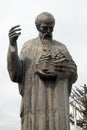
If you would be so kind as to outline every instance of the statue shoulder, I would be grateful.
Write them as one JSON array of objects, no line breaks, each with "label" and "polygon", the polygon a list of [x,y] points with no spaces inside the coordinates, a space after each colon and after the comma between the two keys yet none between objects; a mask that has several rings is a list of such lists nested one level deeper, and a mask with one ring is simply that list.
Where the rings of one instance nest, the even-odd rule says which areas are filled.
[{"label": "statue shoulder", "polygon": [[53,43],[54,45],[59,47],[63,49],[66,49],[67,51],[67,47],[65,46],[66,45],[61,42],[57,41],[53,39]]},{"label": "statue shoulder", "polygon": [[31,48],[32,45],[33,47],[34,43],[39,39],[37,38],[33,38],[35,39],[31,39],[25,42],[22,48],[22,50],[25,50]]},{"label": "statue shoulder", "polygon": [[34,55],[32,54],[31,56],[31,54],[33,51],[38,40],[38,38],[34,38],[34,39],[29,40],[25,42],[21,50],[20,54],[20,58],[23,59],[26,57],[29,57]]},{"label": "statue shoulder", "polygon": [[55,47],[54,46],[55,49],[60,51],[64,54],[67,59],[71,60],[72,58],[72,57],[69,51],[65,45],[66,44],[64,44],[58,41],[54,40],[53,39],[53,43]]}]

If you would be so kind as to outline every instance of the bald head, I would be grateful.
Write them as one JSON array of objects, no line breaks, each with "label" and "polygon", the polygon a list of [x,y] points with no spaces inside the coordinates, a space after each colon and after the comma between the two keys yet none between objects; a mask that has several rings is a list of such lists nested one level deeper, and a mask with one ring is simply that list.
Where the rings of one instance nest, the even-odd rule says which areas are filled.
[{"label": "bald head", "polygon": [[54,28],[55,23],[55,19],[53,15],[47,12],[44,12],[40,14],[36,17],[35,23],[38,30],[38,27],[42,24],[48,24],[53,26]]}]

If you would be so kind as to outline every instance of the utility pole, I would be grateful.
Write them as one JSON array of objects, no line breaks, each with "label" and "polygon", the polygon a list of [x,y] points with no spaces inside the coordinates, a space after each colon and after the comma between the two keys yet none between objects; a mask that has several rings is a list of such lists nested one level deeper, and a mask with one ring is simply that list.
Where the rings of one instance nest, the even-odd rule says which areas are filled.
[{"label": "utility pole", "polygon": [[76,102],[74,100],[73,102],[74,106],[73,104],[73,109],[74,121],[74,130],[77,130],[77,117],[76,106]]},{"label": "utility pole", "polygon": [[72,107],[73,111],[72,115],[74,124],[74,130],[77,130],[77,116],[76,103],[74,98],[74,94],[73,97],[73,101],[70,103]]},{"label": "utility pole", "polygon": [[[85,83],[84,86],[84,95],[85,107],[85,111],[87,111],[87,88]],[[87,126],[86,121],[87,123],[87,117],[85,115],[84,118],[84,122],[85,120],[84,126],[84,130],[87,130]]]}]

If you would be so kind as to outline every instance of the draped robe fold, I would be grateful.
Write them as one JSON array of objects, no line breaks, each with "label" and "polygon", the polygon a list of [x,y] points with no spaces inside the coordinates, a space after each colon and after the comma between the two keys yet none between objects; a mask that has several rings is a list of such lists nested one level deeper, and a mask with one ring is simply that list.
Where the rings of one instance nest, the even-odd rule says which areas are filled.
[{"label": "draped robe fold", "polygon": [[[17,55],[17,50],[15,49],[12,53],[11,48],[9,48],[8,55],[8,69],[10,76],[13,81],[18,83],[19,87],[19,91],[22,97],[21,108],[20,117],[21,115],[21,130],[70,130],[69,125],[69,97],[72,85],[76,80],[77,76],[76,72],[73,77],[71,71],[57,71],[57,76],[52,78],[39,77],[41,76],[37,74],[36,73],[36,65],[38,65],[40,57],[42,56],[43,50],[43,46],[41,41],[40,38],[35,38],[37,39],[30,40],[24,44],[19,58]],[[72,58],[69,53],[65,45],[54,40],[53,39],[51,45],[51,49],[54,53],[59,51],[63,54],[67,61],[72,61]],[[76,66],[73,60],[75,68]]]}]

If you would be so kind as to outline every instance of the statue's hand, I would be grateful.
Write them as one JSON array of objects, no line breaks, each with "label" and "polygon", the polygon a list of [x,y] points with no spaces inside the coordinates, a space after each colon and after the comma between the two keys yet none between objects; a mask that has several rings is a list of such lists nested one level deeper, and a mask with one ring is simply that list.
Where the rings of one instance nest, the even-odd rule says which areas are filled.
[{"label": "statue's hand", "polygon": [[21,31],[20,27],[19,29],[20,25],[18,25],[13,27],[10,29],[8,36],[9,34],[9,40],[11,45],[16,45],[16,42],[18,38],[21,33],[20,31]]}]

